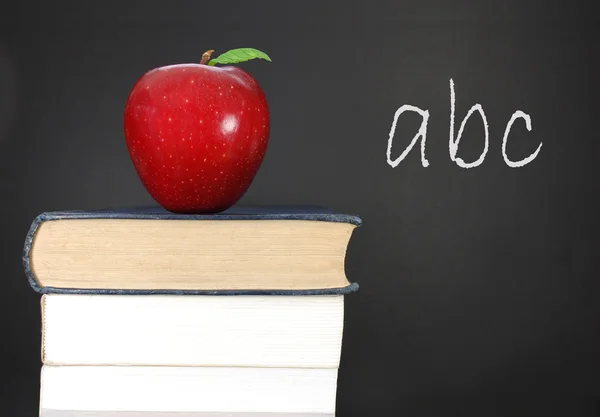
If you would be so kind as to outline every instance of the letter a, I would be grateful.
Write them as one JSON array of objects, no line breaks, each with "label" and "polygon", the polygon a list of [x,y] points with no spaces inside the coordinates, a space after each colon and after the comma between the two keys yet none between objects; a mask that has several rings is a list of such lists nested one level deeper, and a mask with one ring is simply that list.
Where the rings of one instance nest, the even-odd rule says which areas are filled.
[{"label": "letter a", "polygon": [[[423,110],[417,107],[409,105],[404,105],[398,109],[395,114],[389,136],[387,150],[387,163],[394,168],[404,159],[411,150],[419,138],[421,136],[421,158],[422,166],[426,167],[430,165],[425,156],[425,150],[427,127],[429,117],[429,113],[427,110]],[[413,138],[409,145],[397,159],[393,160],[391,158],[391,154],[393,139],[395,132],[397,121],[400,115],[406,111],[412,111],[418,113],[422,118],[422,122],[418,132]]]}]

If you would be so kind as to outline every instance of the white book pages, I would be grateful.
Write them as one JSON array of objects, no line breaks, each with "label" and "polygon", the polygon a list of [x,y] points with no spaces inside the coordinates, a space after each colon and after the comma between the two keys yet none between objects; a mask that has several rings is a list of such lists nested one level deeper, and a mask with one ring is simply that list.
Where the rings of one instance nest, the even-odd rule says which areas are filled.
[{"label": "white book pages", "polygon": [[42,361],[50,365],[153,365],[176,366],[227,366],[333,368],[339,367],[343,331],[344,295],[296,296],[188,296],[144,295],[138,296],[108,295],[72,295],[46,294],[42,300],[43,320]]},{"label": "white book pages", "polygon": [[42,367],[40,409],[47,414],[51,410],[58,410],[94,412],[99,411],[215,413],[309,413],[334,414],[337,382],[337,369],[331,369],[184,367],[63,366],[46,366]]}]

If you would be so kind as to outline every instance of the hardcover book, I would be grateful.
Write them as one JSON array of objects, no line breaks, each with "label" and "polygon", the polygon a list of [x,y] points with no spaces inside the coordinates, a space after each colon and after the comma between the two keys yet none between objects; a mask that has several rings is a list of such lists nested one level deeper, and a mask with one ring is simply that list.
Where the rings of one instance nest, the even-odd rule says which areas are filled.
[{"label": "hardcover book", "polygon": [[175,214],[157,208],[122,210],[44,212],[34,220],[26,239],[23,258],[26,273],[33,288],[42,293],[164,294],[278,294],[282,295],[341,294],[356,290],[357,284],[349,282],[345,274],[345,254],[353,229],[361,224],[360,218],[352,215],[338,214],[324,209],[307,207],[291,208],[264,207],[260,208],[233,208],[217,215],[187,215]]}]

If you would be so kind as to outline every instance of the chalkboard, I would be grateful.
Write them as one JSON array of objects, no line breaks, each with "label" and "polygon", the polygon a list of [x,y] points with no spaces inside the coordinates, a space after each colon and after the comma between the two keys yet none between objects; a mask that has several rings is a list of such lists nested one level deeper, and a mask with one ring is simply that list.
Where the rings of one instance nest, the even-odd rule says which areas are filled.
[{"label": "chalkboard", "polygon": [[[146,2],[10,2],[0,16],[0,166],[3,290],[0,297],[2,374],[5,385],[1,408],[18,417],[37,413],[39,369],[39,296],[29,288],[20,260],[23,240],[33,218],[42,211],[145,205],[153,203],[136,175],[123,138],[123,111],[129,90],[144,72],[161,65],[199,61],[203,51],[252,46],[268,52],[274,62],[249,62],[239,65],[253,74],[265,91],[271,111],[271,137],[265,161],[242,204],[316,204],[360,216],[364,221],[350,242],[346,266],[349,279],[360,283],[360,291],[347,297],[343,355],[338,379],[338,416],[395,415],[597,415],[585,402],[600,392],[599,166],[598,22],[593,1],[528,1],[248,2]],[[478,403],[490,394],[513,394],[530,402],[527,408],[507,399]],[[413,148],[400,158],[417,134]]]}]

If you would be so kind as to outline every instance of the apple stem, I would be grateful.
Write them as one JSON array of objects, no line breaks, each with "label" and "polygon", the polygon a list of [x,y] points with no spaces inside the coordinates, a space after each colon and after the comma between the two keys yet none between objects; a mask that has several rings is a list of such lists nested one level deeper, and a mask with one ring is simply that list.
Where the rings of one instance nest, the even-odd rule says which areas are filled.
[{"label": "apple stem", "polygon": [[207,64],[209,61],[211,57],[212,53],[214,53],[214,50],[209,50],[203,53],[200,63],[201,64]]}]

